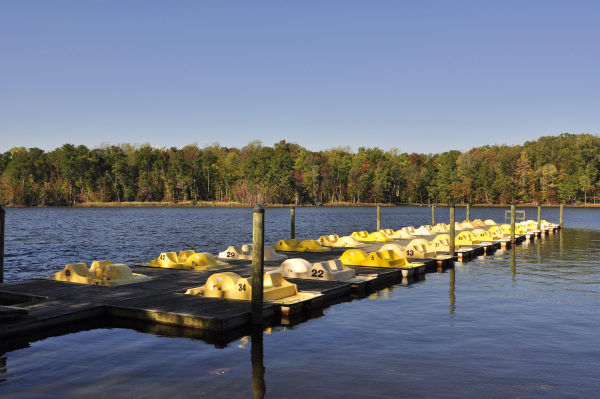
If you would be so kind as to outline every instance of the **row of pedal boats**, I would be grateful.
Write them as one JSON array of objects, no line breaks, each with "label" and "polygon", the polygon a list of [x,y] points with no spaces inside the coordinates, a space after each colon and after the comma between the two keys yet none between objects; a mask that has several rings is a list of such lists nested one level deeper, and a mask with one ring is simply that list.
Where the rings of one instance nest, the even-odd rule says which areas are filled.
[{"label": "row of pedal boats", "polygon": [[[323,294],[316,292],[298,291],[297,285],[285,280],[291,278],[346,282],[357,288],[363,287],[378,276],[376,274],[356,273],[362,267],[399,269],[404,278],[425,272],[425,264],[417,260],[433,259],[442,260],[451,258],[441,252],[449,252],[449,227],[443,223],[434,226],[406,227],[396,231],[388,229],[373,233],[355,231],[351,236],[340,237],[336,235],[323,236],[316,240],[280,240],[276,245],[264,247],[264,261],[283,261],[276,269],[266,272],[264,276],[264,301],[279,305],[284,314],[296,313],[304,307],[317,307],[322,301]],[[251,300],[252,285],[250,279],[242,277],[235,273],[223,270],[232,266],[223,260],[252,260],[252,245],[230,246],[216,257],[207,252],[197,253],[191,250],[161,253],[157,258],[139,266],[196,271],[220,271],[210,276],[203,286],[189,288],[185,294],[226,299]],[[113,264],[110,260],[93,262],[89,270],[85,263],[69,264],[60,272],[55,274],[53,280],[93,285],[110,286],[130,284],[151,280],[148,276],[132,272],[128,266],[123,264]],[[499,225],[490,220],[482,221],[456,223],[455,251],[464,251],[474,246],[500,240],[507,240],[510,235],[510,225]],[[330,247],[348,248],[338,259],[312,263],[302,258],[291,258],[279,252],[321,252],[330,251]],[[534,233],[538,223],[528,221],[517,224],[516,233],[520,235]],[[367,243],[384,242],[379,250],[368,253],[359,248]],[[413,238],[406,247],[392,242],[398,238]],[[543,229],[557,227],[543,220]],[[417,237],[437,234],[432,241]]]}]

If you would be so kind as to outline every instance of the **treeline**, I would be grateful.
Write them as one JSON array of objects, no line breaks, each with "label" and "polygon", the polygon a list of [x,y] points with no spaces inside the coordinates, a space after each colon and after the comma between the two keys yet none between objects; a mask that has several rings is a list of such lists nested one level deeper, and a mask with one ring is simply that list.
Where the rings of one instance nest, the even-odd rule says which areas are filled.
[{"label": "treeline", "polygon": [[555,137],[545,137],[516,146],[496,145],[474,148],[466,152],[450,151],[439,154],[403,153],[396,149],[387,150],[360,147],[356,153],[345,147],[313,152],[293,143],[281,141],[272,147],[265,146],[259,141],[254,141],[242,148],[225,148],[216,143],[200,149],[195,143],[181,148],[156,148],[146,144],[101,145],[95,149],[67,144],[48,153],[38,148],[14,148],[3,154],[0,160],[0,202],[4,205],[71,205],[87,202],[158,201],[213,201],[274,204],[313,204],[346,202],[355,203],[428,203],[467,202],[484,204],[507,203],[513,200],[552,203],[563,200],[569,203],[595,202],[599,184],[600,152],[600,138],[594,135],[565,133]]}]

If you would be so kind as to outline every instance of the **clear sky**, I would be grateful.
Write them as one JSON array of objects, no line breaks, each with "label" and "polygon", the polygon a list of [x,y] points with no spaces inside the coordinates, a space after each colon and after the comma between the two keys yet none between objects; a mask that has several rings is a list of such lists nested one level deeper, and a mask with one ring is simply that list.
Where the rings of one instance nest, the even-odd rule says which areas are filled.
[{"label": "clear sky", "polygon": [[497,143],[517,144],[546,135],[565,133],[600,133],[600,2],[596,1],[438,1],[136,1],[0,1],[0,152],[18,145],[52,150],[67,142],[92,147],[101,143],[146,142],[156,146],[179,147],[195,142],[201,145],[218,141],[223,146],[240,147],[257,138],[270,145],[284,138],[315,151],[338,146],[396,148],[410,152],[433,153]]}]

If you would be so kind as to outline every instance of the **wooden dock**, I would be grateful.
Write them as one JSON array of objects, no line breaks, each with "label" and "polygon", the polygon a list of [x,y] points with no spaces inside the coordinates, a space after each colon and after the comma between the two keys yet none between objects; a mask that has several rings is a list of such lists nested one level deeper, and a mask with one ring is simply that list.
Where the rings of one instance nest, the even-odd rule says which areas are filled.
[{"label": "wooden dock", "polygon": [[[213,272],[190,271],[134,266],[130,266],[133,272],[149,276],[152,280],[133,284],[109,287],[56,281],[48,279],[40,279],[0,284],[0,337],[4,338],[30,334],[39,334],[47,329],[85,320],[110,317],[173,327],[189,328],[220,333],[236,331],[248,327],[251,319],[250,302],[203,297],[184,294],[188,288],[202,286]],[[297,285],[299,290],[324,293],[324,305],[333,304],[351,296],[353,292],[351,283],[300,279],[287,279]],[[395,284],[402,280],[402,270],[391,268],[353,267],[358,274],[374,274],[378,277],[368,283],[367,290],[374,290]],[[286,252],[287,258],[302,258],[312,263],[339,258],[346,249],[333,247],[331,251],[319,253]],[[500,241],[470,249],[464,253],[462,260],[493,252],[501,246]],[[234,267],[224,270],[236,273],[243,277],[251,277],[251,261],[228,261]],[[440,268],[436,259],[412,259],[408,260],[427,264],[426,272],[437,272]],[[273,319],[276,310],[274,305],[265,303],[263,313],[266,320]],[[380,249],[383,243],[368,243],[362,250],[372,252]],[[282,262],[265,262],[265,271],[275,270]],[[392,242],[405,247],[412,240],[402,239]],[[433,240],[433,235],[418,237]],[[453,267],[454,259],[445,266]],[[527,238],[520,237],[519,242]]]}]

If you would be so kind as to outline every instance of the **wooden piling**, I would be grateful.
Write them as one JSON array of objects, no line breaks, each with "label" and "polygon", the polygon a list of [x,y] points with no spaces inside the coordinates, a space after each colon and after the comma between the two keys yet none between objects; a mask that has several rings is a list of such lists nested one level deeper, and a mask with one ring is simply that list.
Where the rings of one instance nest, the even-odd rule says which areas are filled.
[{"label": "wooden piling", "polygon": [[435,206],[434,204],[430,205],[432,206],[432,226],[435,226],[436,225],[435,218]]},{"label": "wooden piling", "polygon": [[470,221],[470,203],[467,203],[466,206],[466,219],[469,223]]},{"label": "wooden piling", "polygon": [[291,239],[295,239],[295,208],[293,205],[291,208],[291,212],[290,217],[291,217],[290,221],[291,235]]},{"label": "wooden piling", "polygon": [[377,230],[375,231],[379,232],[381,229],[381,208],[379,204],[377,206]]},{"label": "wooden piling", "polygon": [[4,254],[5,234],[5,210],[0,206],[0,283],[4,282]]},{"label": "wooden piling", "polygon": [[253,232],[252,263],[252,298],[251,303],[252,323],[255,325],[262,325],[263,321],[263,290],[264,268],[264,209],[259,205],[253,209]]},{"label": "wooden piling", "polygon": [[511,245],[513,248],[516,243],[515,226],[516,210],[516,206],[514,200],[511,204]]},{"label": "wooden piling", "polygon": [[540,236],[542,233],[541,216],[541,204],[538,203],[538,218],[537,225],[539,231],[540,229]]},{"label": "wooden piling", "polygon": [[450,240],[449,245],[449,255],[453,257],[454,255],[455,257],[455,204],[451,202],[450,207],[450,227],[449,236]]},{"label": "wooden piling", "polygon": [[564,228],[563,227],[563,210],[564,202],[561,202],[560,205],[560,229]]}]

